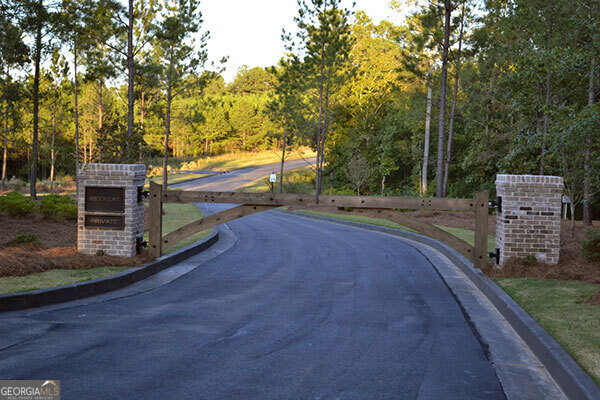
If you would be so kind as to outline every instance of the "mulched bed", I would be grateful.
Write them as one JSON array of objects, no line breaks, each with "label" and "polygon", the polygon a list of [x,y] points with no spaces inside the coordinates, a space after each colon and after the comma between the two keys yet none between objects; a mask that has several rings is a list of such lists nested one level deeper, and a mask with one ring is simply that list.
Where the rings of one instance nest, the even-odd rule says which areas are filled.
[{"label": "mulched bed", "polygon": [[[570,222],[563,220],[561,230],[561,246],[559,263],[555,265],[549,265],[542,262],[528,263],[524,260],[515,258],[508,260],[505,264],[502,269],[490,268],[484,271],[492,278],[525,277],[562,280],[575,280],[588,282],[596,284],[600,284],[600,264],[587,261],[581,255],[581,241],[585,236],[586,229],[581,221],[576,221],[574,233],[572,236]],[[598,228],[599,221],[595,221],[595,228]]]},{"label": "mulched bed", "polygon": [[[561,242],[560,259],[558,265],[551,265],[541,262],[531,264],[521,259],[514,258],[507,261],[501,270],[491,266],[483,271],[492,279],[502,278],[521,277],[562,280],[574,280],[587,282],[600,285],[600,264],[587,261],[581,255],[581,240],[585,237],[586,229],[581,221],[576,221],[573,234],[571,234],[571,222],[563,219],[561,229]],[[469,212],[454,212],[422,210],[407,213],[405,214],[432,224],[474,230],[474,214]],[[495,216],[490,216],[488,222],[488,233],[493,235],[495,231]],[[596,295],[585,302],[594,305],[600,305],[600,290]],[[593,228],[600,229],[600,221],[595,221]]]},{"label": "mulched bed", "polygon": [[[53,269],[88,269],[100,267],[129,267],[138,266],[149,260],[144,256],[139,256],[128,258],[103,255],[99,256],[84,255],[77,252],[76,246],[77,230],[76,221],[48,221],[38,214],[34,214],[21,218],[13,218],[4,213],[0,213],[0,277],[13,276],[21,276]],[[28,233],[36,235],[42,245],[41,247],[30,246],[11,247],[6,244],[19,233]]]},{"label": "mulched bed", "polygon": [[[560,260],[557,265],[551,265],[541,262],[529,264],[524,260],[514,258],[507,261],[502,269],[489,267],[484,272],[493,278],[524,277],[564,280],[576,280],[600,284],[600,264],[586,261],[581,255],[581,240],[585,237],[586,229],[581,221],[575,221],[575,228],[572,236],[571,231],[571,222],[563,219],[561,230],[561,241]],[[454,212],[423,210],[405,213],[405,214],[431,224],[474,230],[474,214],[469,212]],[[490,215],[488,222],[488,233],[493,235],[495,231],[495,216]],[[600,230],[600,221],[594,221],[593,227]],[[597,299],[600,301],[600,294]]]},{"label": "mulched bed", "polygon": [[[431,224],[464,229],[474,230],[475,224],[475,213],[473,212],[436,211],[432,210],[417,210],[419,211],[405,212],[403,215],[409,216]],[[494,235],[495,231],[495,216],[491,215],[488,218],[488,234]]]}]

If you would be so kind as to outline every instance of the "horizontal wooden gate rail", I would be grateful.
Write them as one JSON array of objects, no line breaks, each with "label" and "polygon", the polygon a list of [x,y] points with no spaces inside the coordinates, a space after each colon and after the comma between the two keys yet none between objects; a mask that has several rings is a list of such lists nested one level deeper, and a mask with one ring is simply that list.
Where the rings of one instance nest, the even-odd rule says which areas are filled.
[{"label": "horizontal wooden gate rail", "polygon": [[[274,208],[284,206],[298,210],[303,209],[318,210],[338,214],[354,214],[387,219],[447,244],[472,261],[478,269],[486,266],[487,254],[487,222],[489,195],[487,191],[479,193],[475,199],[387,197],[377,196],[319,196],[318,203],[314,195],[290,194],[191,191],[162,190],[161,185],[150,182],[150,213],[149,236],[150,256],[160,257],[164,250],[189,236],[201,231],[238,218]],[[396,209],[424,209],[446,211],[471,211],[475,213],[475,241],[473,246],[459,238],[431,224],[407,216]],[[220,203],[239,204],[239,206],[200,219],[162,236],[162,203],[198,203]]]}]

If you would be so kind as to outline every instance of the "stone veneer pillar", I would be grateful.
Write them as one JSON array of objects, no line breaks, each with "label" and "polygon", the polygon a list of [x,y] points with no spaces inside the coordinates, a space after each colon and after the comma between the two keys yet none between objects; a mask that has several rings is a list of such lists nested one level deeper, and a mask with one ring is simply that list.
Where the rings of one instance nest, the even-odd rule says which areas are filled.
[{"label": "stone veneer pillar", "polygon": [[[146,167],[142,164],[83,164],[78,177],[78,252],[93,255],[103,253],[109,255],[131,257],[137,254],[137,237],[143,237],[144,227],[144,210],[143,201],[138,200],[138,191],[145,185]],[[86,207],[86,191],[88,203]]]},{"label": "stone veneer pillar", "polygon": [[511,257],[523,258],[532,255],[540,261],[555,265],[559,260],[561,219],[561,198],[564,186],[562,177],[552,176],[518,175],[505,175],[501,174],[496,177],[497,194],[501,203],[501,212],[497,212],[496,223],[496,234],[495,243],[500,252],[499,264],[501,265]]}]

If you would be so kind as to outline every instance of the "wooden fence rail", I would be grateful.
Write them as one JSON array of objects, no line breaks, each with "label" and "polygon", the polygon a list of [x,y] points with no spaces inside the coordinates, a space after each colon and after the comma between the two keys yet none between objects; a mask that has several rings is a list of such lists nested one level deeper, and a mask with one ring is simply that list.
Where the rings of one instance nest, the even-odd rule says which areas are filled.
[{"label": "wooden fence rail", "polygon": [[[356,196],[319,196],[318,203],[313,195],[289,194],[188,191],[162,191],[162,186],[151,181],[150,186],[150,213],[149,236],[150,254],[154,257],[160,257],[165,249],[198,232],[241,217],[282,206],[287,206],[291,209],[307,209],[324,211],[339,214],[351,213],[370,217],[387,219],[447,244],[469,259],[473,261],[476,267],[483,268],[487,261],[487,240],[488,192],[479,193],[475,199],[416,198],[402,197]],[[473,246],[457,237],[435,226],[405,215],[395,209],[415,209],[471,211],[475,213],[475,241]],[[239,204],[239,206],[199,219],[162,237],[162,203],[188,203],[190,202],[205,203],[220,203]]]}]

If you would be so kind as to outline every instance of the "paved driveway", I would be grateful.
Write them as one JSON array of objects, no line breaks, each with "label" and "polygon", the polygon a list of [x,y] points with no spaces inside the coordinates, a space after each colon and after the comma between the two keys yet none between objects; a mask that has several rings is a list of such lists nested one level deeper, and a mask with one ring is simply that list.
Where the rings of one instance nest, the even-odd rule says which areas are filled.
[{"label": "paved driveway", "polygon": [[[60,379],[64,399],[502,399],[506,398],[495,369],[448,287],[424,254],[408,243],[386,234],[270,211],[228,223],[229,247],[180,278],[144,291],[128,292],[43,309],[0,314],[0,379]],[[226,190],[257,177],[239,172],[237,176],[207,178],[175,186],[205,190]],[[206,205],[205,212],[224,208],[220,205]]]}]

